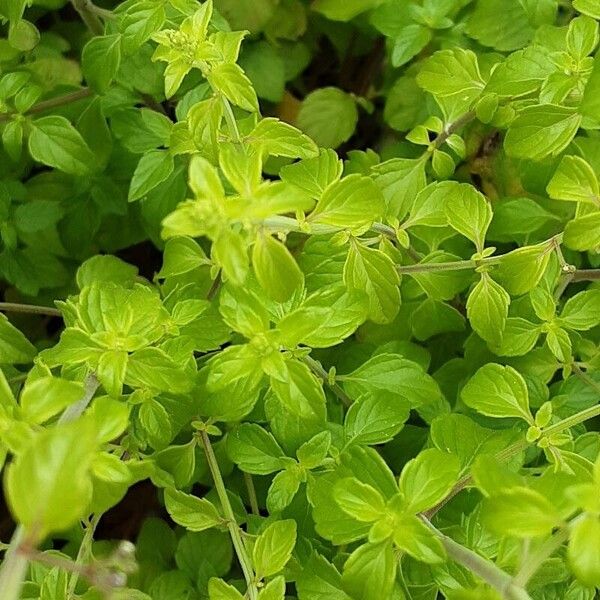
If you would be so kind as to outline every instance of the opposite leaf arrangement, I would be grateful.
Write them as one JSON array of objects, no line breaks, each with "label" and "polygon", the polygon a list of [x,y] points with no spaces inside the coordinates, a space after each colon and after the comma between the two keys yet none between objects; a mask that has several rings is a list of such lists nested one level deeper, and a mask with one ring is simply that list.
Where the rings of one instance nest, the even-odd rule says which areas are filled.
[{"label": "opposite leaf arrangement", "polygon": [[[80,600],[594,600],[600,583],[600,434],[592,420],[600,415],[600,75],[600,0],[111,0],[0,0],[0,132],[0,272],[5,299],[0,308],[16,316],[0,318],[0,438],[4,497],[16,526],[0,567],[1,599]],[[118,535],[107,526],[133,502],[138,513],[133,527]]]}]

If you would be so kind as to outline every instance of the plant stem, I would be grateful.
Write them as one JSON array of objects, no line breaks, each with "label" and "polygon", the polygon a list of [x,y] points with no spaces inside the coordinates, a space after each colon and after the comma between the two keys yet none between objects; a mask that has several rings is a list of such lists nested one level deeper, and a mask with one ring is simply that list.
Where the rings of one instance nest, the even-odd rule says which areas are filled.
[{"label": "plant stem", "polygon": [[240,530],[235,517],[220,471],[217,460],[208,435],[205,431],[201,431],[200,436],[201,440],[217,493],[219,497],[224,515],[227,521],[227,525],[237,557],[241,567],[247,584],[249,600],[257,600],[258,596],[258,589],[256,583],[256,579],[251,561],[247,552],[240,534]]},{"label": "plant stem", "polygon": [[55,316],[60,317],[61,315],[60,311],[54,308],[36,305],[32,305],[4,302],[0,302],[0,311],[5,312],[12,312],[32,314],[37,314],[49,316]]},{"label": "plant stem", "polygon": [[471,550],[459,544],[452,539],[441,532],[430,523],[427,519],[423,518],[423,520],[437,536],[440,540],[450,558],[466,568],[491,586],[506,600],[531,600],[529,594],[520,586],[515,583],[510,575],[498,567],[492,562],[488,560]]},{"label": "plant stem", "polygon": [[[73,92],[60,96],[43,101],[36,104],[23,114],[27,115],[31,115],[40,113],[80,100],[87,98],[93,95],[92,89],[87,88],[83,88]],[[16,113],[2,113],[0,116],[0,123],[10,120]]]},{"label": "plant stem", "polygon": [[573,274],[572,281],[576,282],[581,281],[596,281],[600,280],[600,269],[577,269]]},{"label": "plant stem", "polygon": [[455,121],[447,126],[433,141],[431,145],[432,149],[438,149],[446,142],[448,138],[460,129],[475,119],[476,115],[475,111],[471,110],[458,117]]},{"label": "plant stem", "polygon": [[0,588],[3,600],[19,600],[21,596],[21,590],[26,574],[28,562],[28,557],[19,550],[24,541],[25,531],[23,527],[18,525],[15,531],[0,567]]},{"label": "plant stem", "polygon": [[600,416],[600,404],[597,404],[558,422],[542,430],[542,434],[546,436],[562,432],[583,422],[597,416]]},{"label": "plant stem", "polygon": [[481,264],[492,264],[498,262],[501,257],[489,257],[478,261],[473,260],[455,261],[436,263],[432,262],[420,263],[412,265],[400,265],[396,267],[399,274],[406,274],[430,272],[455,271],[474,269]]},{"label": "plant stem", "polygon": [[532,556],[527,559],[513,580],[515,584],[521,587],[525,587],[529,581],[546,560],[556,552],[569,537],[569,531],[567,527],[563,527],[545,541]]},{"label": "plant stem", "polygon": [[317,377],[327,384],[334,394],[346,407],[350,407],[353,403],[353,401],[338,384],[334,382],[333,385],[329,380],[329,375],[318,361],[309,356],[302,357],[302,360],[311,370]]},{"label": "plant stem", "polygon": [[90,0],[71,0],[71,3],[80,16],[82,20],[90,31],[95,35],[101,36],[104,32],[104,26],[95,9],[96,8]]},{"label": "plant stem", "polygon": [[[560,433],[574,426],[600,415],[600,403],[599,403],[562,420],[542,430],[542,436],[548,436],[554,434]],[[422,513],[423,517],[429,519],[434,515],[450,500],[466,487],[472,483],[472,477],[470,474],[462,477],[443,500],[429,510]],[[528,444],[524,438],[501,451],[495,456],[498,460],[503,461],[507,460],[527,448]],[[600,385],[592,379],[586,373],[581,370],[577,364],[573,364],[573,369],[577,376],[600,394]]]},{"label": "plant stem", "polygon": [[253,480],[251,474],[245,472],[243,473],[244,481],[246,486],[250,504],[251,510],[254,515],[258,515],[260,514],[256,492]]},{"label": "plant stem", "polygon": [[[461,491],[467,487],[472,483],[473,479],[471,474],[467,474],[460,478],[445,498],[433,507],[421,514],[428,519],[432,518],[441,508]],[[501,461],[507,460],[527,448],[528,444],[525,439],[522,439],[509,446],[497,454],[496,458]]]},{"label": "plant stem", "polygon": [[74,421],[80,417],[91,401],[100,384],[94,373],[90,373],[86,378],[84,382],[84,393],[81,399],[66,408],[59,419],[58,425]]},{"label": "plant stem", "polygon": [[235,117],[232,110],[231,105],[227,99],[222,95],[222,100],[224,108],[224,115],[231,135],[237,143],[241,143],[241,138]]},{"label": "plant stem", "polygon": [[[93,537],[100,518],[100,516],[94,515],[86,527],[85,533],[79,548],[75,561],[76,565],[81,565],[88,560],[91,554],[91,546],[93,541]],[[67,600],[72,600],[79,579],[80,573],[79,571],[73,571],[68,583],[67,596]]]}]

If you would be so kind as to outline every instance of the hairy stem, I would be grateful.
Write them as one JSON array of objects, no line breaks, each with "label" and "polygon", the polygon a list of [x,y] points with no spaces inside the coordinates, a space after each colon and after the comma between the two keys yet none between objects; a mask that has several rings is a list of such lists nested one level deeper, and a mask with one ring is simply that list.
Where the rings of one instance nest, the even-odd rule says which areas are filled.
[{"label": "hairy stem", "polygon": [[569,531],[567,527],[563,527],[545,541],[525,562],[515,577],[513,582],[518,586],[525,587],[529,581],[547,559],[557,551],[569,537]]},{"label": "hairy stem", "polygon": [[309,356],[305,356],[302,360],[311,370],[311,371],[329,387],[337,398],[347,407],[349,407],[353,404],[353,400],[349,397],[339,384],[330,382],[328,374],[319,362]]},{"label": "hairy stem", "polygon": [[476,114],[474,110],[470,110],[459,117],[454,122],[449,124],[433,141],[431,145],[432,149],[438,149],[446,142],[449,137],[476,118]]},{"label": "hairy stem", "polygon": [[251,474],[244,472],[243,475],[249,499],[251,510],[254,515],[258,515],[260,514],[256,492],[253,480]]},{"label": "hairy stem", "polygon": [[572,281],[578,282],[579,281],[596,281],[600,280],[600,269],[582,269],[584,270],[578,269],[573,274]]},{"label": "hairy stem", "polygon": [[[461,491],[470,485],[474,481],[470,473],[460,478],[448,494],[443,500],[433,507],[424,512],[422,516],[428,519],[432,518],[446,504]],[[525,439],[522,439],[509,446],[497,454],[496,458],[501,461],[505,461],[526,449],[529,446]]]},{"label": "hairy stem", "polygon": [[251,561],[243,542],[240,532],[220,471],[217,460],[208,435],[204,430],[200,434],[201,440],[217,493],[221,503],[223,512],[227,521],[227,525],[237,557],[243,572],[248,588],[247,592],[249,600],[257,600],[258,596],[258,589],[256,583],[256,579]]},{"label": "hairy stem", "polygon": [[60,317],[61,315],[60,311],[54,308],[43,306],[4,302],[0,302],[0,311],[5,312],[12,312],[43,315]]},{"label": "hairy stem", "polygon": [[[75,560],[75,563],[80,566],[88,560],[91,554],[91,546],[93,541],[93,537],[100,518],[100,516],[94,515],[87,526]],[[67,596],[67,600],[71,600],[74,596],[76,587],[80,576],[80,571],[77,570],[72,573],[68,583]]]},{"label": "hairy stem", "polygon": [[20,552],[21,545],[24,541],[25,535],[25,531],[22,526],[17,526],[3,560],[0,566],[0,588],[3,600],[19,600],[21,596],[21,591],[26,574],[28,562],[28,558]]},{"label": "hairy stem", "polygon": [[230,102],[222,95],[222,100],[224,108],[224,114],[231,137],[238,143],[241,143],[241,138],[239,130],[237,124]]},{"label": "hairy stem", "polygon": [[[542,435],[546,436],[554,434],[560,433],[574,426],[600,415],[600,404],[596,404],[556,423],[543,429]],[[472,476],[469,474],[462,477],[443,500],[427,511],[422,514],[423,517],[429,519],[439,511],[447,502],[472,483]],[[522,439],[501,451],[495,456],[498,460],[503,461],[507,460],[513,456],[526,449],[529,445],[525,439]],[[574,373],[587,384],[600,394],[600,385],[592,379],[575,364],[573,364]]]},{"label": "hairy stem", "polygon": [[431,529],[440,540],[450,558],[467,569],[487,583],[492,587],[506,600],[531,600],[529,594],[520,586],[515,583],[510,575],[501,569],[492,562],[486,559],[475,552],[459,544],[452,539],[441,532],[430,523],[427,519],[423,518],[423,520]]},{"label": "hairy stem", "polygon": [[91,401],[100,384],[94,373],[90,373],[86,378],[84,382],[84,393],[81,399],[65,409],[58,421],[58,425],[74,421],[79,418]]},{"label": "hairy stem", "polygon": [[[41,113],[65,105],[87,98],[93,95],[93,91],[88,88],[83,88],[73,92],[60,96],[43,101],[36,104],[23,114],[30,115]],[[2,113],[0,116],[0,123],[10,120],[16,113]]]},{"label": "hairy stem", "polygon": [[89,0],[71,0],[71,3],[80,16],[82,20],[90,31],[95,35],[102,35],[104,32],[104,26],[93,3]]}]

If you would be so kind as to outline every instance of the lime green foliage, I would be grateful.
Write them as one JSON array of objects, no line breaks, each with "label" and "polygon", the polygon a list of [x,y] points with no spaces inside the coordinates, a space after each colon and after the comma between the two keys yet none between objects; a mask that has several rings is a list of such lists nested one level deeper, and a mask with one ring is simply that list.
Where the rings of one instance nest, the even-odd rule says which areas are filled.
[{"label": "lime green foliage", "polygon": [[[592,600],[600,587],[600,435],[594,418],[600,416],[600,111],[599,0],[0,0],[0,275],[4,297],[0,319],[0,460],[3,496],[16,527],[12,540],[3,540],[0,589],[2,600],[285,600],[528,600]],[[131,524],[126,533],[110,526],[121,518]]]}]

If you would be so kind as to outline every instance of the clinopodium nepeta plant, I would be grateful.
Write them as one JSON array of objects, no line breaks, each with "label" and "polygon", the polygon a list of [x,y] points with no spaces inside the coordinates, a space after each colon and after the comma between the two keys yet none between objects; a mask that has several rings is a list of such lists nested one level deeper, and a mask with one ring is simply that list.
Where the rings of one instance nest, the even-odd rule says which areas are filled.
[{"label": "clinopodium nepeta plant", "polygon": [[0,181],[2,309],[13,316],[0,319],[0,438],[4,497],[12,518],[0,521],[4,555],[0,570],[1,599],[262,600],[487,600],[592,600],[600,583],[600,365],[600,109],[599,0],[97,0],[0,0]]}]

